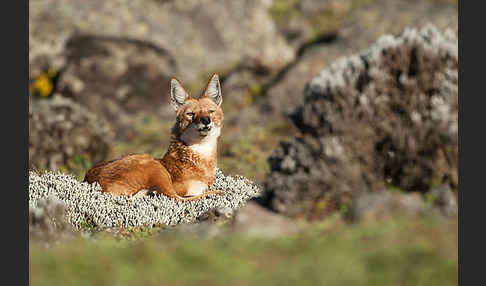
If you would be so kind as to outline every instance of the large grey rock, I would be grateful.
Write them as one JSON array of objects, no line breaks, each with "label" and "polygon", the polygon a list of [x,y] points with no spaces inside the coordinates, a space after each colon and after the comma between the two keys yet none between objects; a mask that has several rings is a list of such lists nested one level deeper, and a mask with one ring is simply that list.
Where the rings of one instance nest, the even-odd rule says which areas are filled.
[{"label": "large grey rock", "polygon": [[339,59],[310,82],[304,91],[304,103],[290,115],[300,134],[288,142],[283,142],[270,158],[271,172],[265,182],[265,203],[274,210],[291,216],[306,215],[324,215],[339,208],[343,201],[347,201],[356,193],[382,190],[389,185],[408,191],[426,192],[434,183],[449,184],[455,191],[457,187],[457,156],[458,64],[457,35],[451,31],[443,33],[431,25],[420,30],[407,29],[398,37],[388,35],[380,38],[371,48],[353,56]]},{"label": "large grey rock", "polygon": [[103,120],[85,108],[69,99],[56,94],[52,99],[31,99],[29,103],[29,166],[32,168],[37,168],[54,170],[66,165],[74,156],[83,156],[86,161],[93,163],[98,162],[103,160],[107,157],[114,134],[110,126]]},{"label": "large grey rock", "polygon": [[275,26],[267,11],[272,1],[227,1],[221,0],[215,1],[205,0],[159,1],[126,0],[112,1],[81,0],[65,1],[43,0],[29,2],[29,13],[30,33],[37,38],[49,38],[57,41],[59,35],[92,35],[100,37],[113,37],[147,42],[164,49],[176,59],[180,77],[187,81],[196,80],[200,73],[234,64],[247,57],[256,59],[266,66],[277,69],[293,58],[293,52],[276,30]]},{"label": "large grey rock", "polygon": [[450,188],[446,187],[440,187],[438,188],[434,188],[427,194],[431,200],[433,205],[439,210],[441,214],[447,217],[453,217],[458,215],[458,210],[457,193],[454,193]]},{"label": "large grey rock", "polygon": [[430,208],[424,203],[423,196],[419,193],[409,193],[389,192],[383,191],[381,192],[369,193],[359,196],[354,199],[348,212],[346,218],[353,222],[372,221],[387,219],[392,217],[411,218],[426,214]]},{"label": "large grey rock", "polygon": [[274,237],[291,234],[296,232],[300,229],[296,222],[286,217],[266,209],[254,202],[251,202],[238,210],[232,223],[232,230],[237,233],[247,236],[266,237]]},{"label": "large grey rock", "polygon": [[118,130],[124,127],[131,127],[139,116],[154,113],[158,114],[161,118],[172,119],[174,113],[169,104],[168,94],[170,77],[176,73],[176,63],[167,51],[150,44],[133,40],[106,37],[84,36],[78,36],[70,39],[66,44],[65,53],[68,64],[63,71],[59,79],[57,88],[61,93],[86,107],[91,111],[108,121]]}]

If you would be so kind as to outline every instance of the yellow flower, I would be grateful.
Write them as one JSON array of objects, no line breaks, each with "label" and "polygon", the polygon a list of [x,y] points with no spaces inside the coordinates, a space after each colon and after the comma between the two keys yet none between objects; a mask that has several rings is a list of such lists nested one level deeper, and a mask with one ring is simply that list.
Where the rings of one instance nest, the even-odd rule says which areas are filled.
[{"label": "yellow flower", "polygon": [[39,95],[45,97],[50,95],[53,89],[53,84],[51,80],[47,74],[43,73],[35,80],[33,84],[33,88],[37,93],[38,91]]}]

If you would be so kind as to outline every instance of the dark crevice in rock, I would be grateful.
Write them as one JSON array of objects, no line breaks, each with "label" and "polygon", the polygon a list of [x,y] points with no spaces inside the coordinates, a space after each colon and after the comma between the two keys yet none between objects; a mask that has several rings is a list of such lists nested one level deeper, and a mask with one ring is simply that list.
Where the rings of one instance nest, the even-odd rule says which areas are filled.
[{"label": "dark crevice in rock", "polygon": [[368,73],[369,68],[369,64],[368,61],[365,56],[361,55],[360,57],[364,65],[364,70],[360,75],[357,81],[357,85],[356,87],[358,91],[358,92],[362,93],[365,87],[371,82],[371,78]]},{"label": "dark crevice in rock", "polygon": [[220,83],[222,86],[232,75],[245,71],[249,71],[253,74],[257,76],[262,77],[269,76],[272,72],[267,68],[249,59],[244,59],[234,67],[231,69],[225,72],[221,73],[219,73]]},{"label": "dark crevice in rock", "polygon": [[417,53],[417,48],[413,48],[411,51],[410,62],[408,74],[408,76],[416,76],[417,72],[419,71]]},{"label": "dark crevice in rock", "polygon": [[271,88],[279,83],[291,69],[297,65],[300,61],[308,49],[316,46],[325,44],[326,45],[333,44],[338,38],[338,34],[336,33],[329,34],[323,35],[311,41],[305,43],[300,46],[297,50],[295,59],[289,63],[281,69],[264,84],[263,83],[262,88],[260,94],[260,98],[263,98]]},{"label": "dark crevice in rock", "polygon": [[[67,41],[66,45],[67,51],[72,47],[78,47],[77,50],[83,50],[83,52],[89,51],[92,53],[106,53],[103,49],[99,48],[95,43],[100,42],[126,43],[136,45],[142,48],[146,48],[152,50],[156,53],[167,58],[168,62],[173,69],[174,69],[176,73],[178,69],[176,60],[170,53],[169,51],[151,42],[138,39],[129,38],[125,37],[105,36],[93,35],[88,34],[84,34],[73,37]],[[76,54],[72,54],[68,59],[69,60],[77,59]],[[86,49],[79,49],[79,47],[84,45]]]}]

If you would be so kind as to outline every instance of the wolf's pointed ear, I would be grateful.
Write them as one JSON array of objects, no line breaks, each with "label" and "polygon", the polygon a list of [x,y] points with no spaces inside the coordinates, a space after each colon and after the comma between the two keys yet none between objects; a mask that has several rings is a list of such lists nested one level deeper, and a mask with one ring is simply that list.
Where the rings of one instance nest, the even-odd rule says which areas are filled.
[{"label": "wolf's pointed ear", "polygon": [[219,106],[221,105],[222,101],[222,97],[221,88],[218,75],[214,74],[211,78],[209,82],[205,91],[204,95],[212,100]]},{"label": "wolf's pointed ear", "polygon": [[174,78],[171,79],[170,90],[170,94],[171,104],[176,111],[180,108],[189,97],[189,96],[178,80]]}]

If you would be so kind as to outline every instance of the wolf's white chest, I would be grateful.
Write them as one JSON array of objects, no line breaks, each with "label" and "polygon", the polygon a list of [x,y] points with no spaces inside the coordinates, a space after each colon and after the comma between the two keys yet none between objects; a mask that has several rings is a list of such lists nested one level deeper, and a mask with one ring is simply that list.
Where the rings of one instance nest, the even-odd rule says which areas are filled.
[{"label": "wolf's white chest", "polygon": [[216,140],[207,140],[209,141],[200,142],[202,143],[190,145],[190,149],[194,152],[198,154],[203,157],[208,157],[212,155],[216,144]]},{"label": "wolf's white chest", "polygon": [[207,183],[202,182],[202,181],[193,180],[188,182],[187,183],[187,191],[186,196],[196,196],[202,194],[206,191],[208,187]]}]

